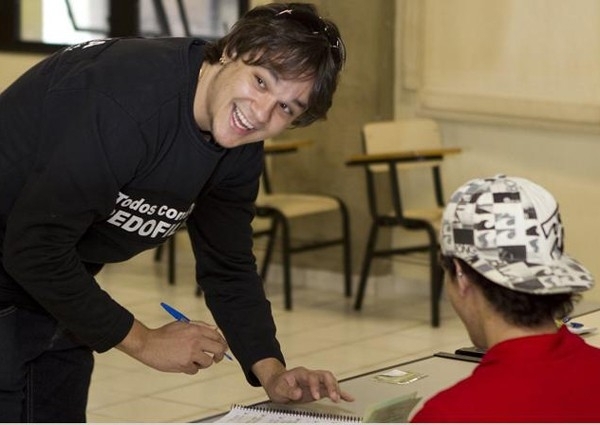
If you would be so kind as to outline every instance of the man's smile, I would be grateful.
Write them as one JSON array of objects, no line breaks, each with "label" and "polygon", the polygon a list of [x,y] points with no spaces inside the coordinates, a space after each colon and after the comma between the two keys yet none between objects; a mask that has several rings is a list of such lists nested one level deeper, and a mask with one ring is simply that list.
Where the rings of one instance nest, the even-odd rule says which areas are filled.
[{"label": "man's smile", "polygon": [[233,120],[234,125],[238,128],[244,131],[250,131],[256,129],[252,124],[247,118],[240,110],[237,106],[235,106],[232,114]]}]

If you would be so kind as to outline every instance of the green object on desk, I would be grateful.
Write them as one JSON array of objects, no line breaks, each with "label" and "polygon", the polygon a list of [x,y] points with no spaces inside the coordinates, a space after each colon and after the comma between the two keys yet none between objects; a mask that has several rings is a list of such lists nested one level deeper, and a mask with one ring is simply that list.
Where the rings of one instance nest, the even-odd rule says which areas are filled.
[{"label": "green object on desk", "polygon": [[406,395],[390,399],[375,404],[368,407],[362,421],[366,423],[401,423],[408,422],[408,418],[410,413],[414,407],[421,399],[421,397],[417,397],[417,393],[414,392]]}]

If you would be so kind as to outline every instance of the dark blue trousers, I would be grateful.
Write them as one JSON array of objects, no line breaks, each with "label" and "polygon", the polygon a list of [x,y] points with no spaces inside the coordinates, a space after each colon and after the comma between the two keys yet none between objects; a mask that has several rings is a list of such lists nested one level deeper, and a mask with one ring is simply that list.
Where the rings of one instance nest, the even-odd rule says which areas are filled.
[{"label": "dark blue trousers", "polygon": [[91,349],[80,344],[67,332],[58,326],[56,320],[44,313],[32,311],[11,306],[0,310],[0,422],[85,422],[88,393],[94,361]]}]

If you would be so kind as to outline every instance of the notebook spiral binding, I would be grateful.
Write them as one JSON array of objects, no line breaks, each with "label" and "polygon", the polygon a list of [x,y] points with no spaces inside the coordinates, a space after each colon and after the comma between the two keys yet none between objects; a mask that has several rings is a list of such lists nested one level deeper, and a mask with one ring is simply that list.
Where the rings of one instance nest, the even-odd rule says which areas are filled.
[{"label": "notebook spiral binding", "polygon": [[313,412],[293,410],[277,409],[270,408],[259,406],[246,406],[238,404],[234,404],[231,408],[251,412],[261,413],[299,419],[305,419],[309,422],[327,422],[350,423],[361,423],[363,419],[357,416],[317,412]]}]

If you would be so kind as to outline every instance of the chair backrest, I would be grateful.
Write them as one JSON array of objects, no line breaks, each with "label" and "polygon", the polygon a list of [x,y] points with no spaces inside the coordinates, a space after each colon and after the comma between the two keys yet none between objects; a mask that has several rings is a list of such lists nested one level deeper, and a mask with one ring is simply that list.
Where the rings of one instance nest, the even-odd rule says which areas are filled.
[{"label": "chair backrest", "polygon": [[265,161],[263,172],[261,176],[259,196],[266,195],[275,192],[272,181],[270,177],[271,171],[271,155],[278,155],[294,153],[298,152],[299,149],[304,146],[310,145],[312,141],[307,139],[293,140],[285,140],[275,141],[272,139],[266,139],[264,143]]},{"label": "chair backrest", "polygon": [[[440,148],[442,144],[440,132],[438,124],[434,120],[422,118],[389,121],[373,122],[365,124],[363,128],[363,148],[365,153],[371,154],[388,153],[432,148],[430,149]],[[422,162],[398,163],[398,169],[405,169],[426,167],[430,167],[439,163],[442,161],[420,161]],[[387,171],[387,166],[378,165],[374,165],[369,168],[373,172]]]},{"label": "chair backrest", "polygon": [[[441,183],[438,169],[443,159],[432,159],[407,162],[397,162],[393,165],[387,164],[374,164],[367,167],[367,175],[371,214],[375,216],[380,215],[377,198],[378,189],[374,179],[374,175],[388,173],[390,178],[390,184],[392,208],[396,217],[404,217],[403,206],[407,195],[412,199],[411,208],[425,208],[429,204],[430,195],[426,192],[434,193],[434,205],[438,207],[442,205]],[[441,133],[437,121],[422,118],[389,121],[373,122],[365,124],[362,132],[364,153],[369,154],[397,153],[427,149],[438,149],[442,147]],[[410,173],[412,177],[405,176],[408,170],[423,169],[415,173]],[[404,181],[400,191],[400,180]]]},{"label": "chair backrest", "polygon": [[[260,178],[259,197],[272,192],[271,181],[270,179],[271,165],[270,155],[265,152],[264,164],[264,168]],[[264,142],[265,148],[268,146],[273,144],[273,139],[266,139]]]}]

